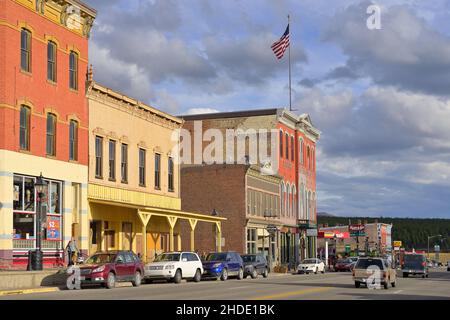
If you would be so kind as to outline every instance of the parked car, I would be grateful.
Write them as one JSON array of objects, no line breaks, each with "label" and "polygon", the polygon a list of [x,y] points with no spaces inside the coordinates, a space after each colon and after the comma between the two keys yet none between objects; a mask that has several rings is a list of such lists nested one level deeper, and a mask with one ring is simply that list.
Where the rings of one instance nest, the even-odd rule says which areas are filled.
[{"label": "parked car", "polygon": [[316,275],[318,272],[325,273],[325,266],[324,262],[319,259],[315,258],[309,258],[311,259],[306,259],[301,262],[298,266],[297,269],[297,273],[304,273],[308,274],[313,271]]},{"label": "parked car", "polygon": [[421,275],[423,278],[428,277],[429,271],[429,264],[428,264],[425,256],[421,254],[406,254],[404,257],[402,265],[402,273],[404,278],[408,277],[410,275]]},{"label": "parked car", "polygon": [[264,255],[260,254],[246,254],[248,255],[243,255],[241,256],[244,264],[244,277],[248,277],[249,275],[253,279],[257,278],[258,275],[263,275],[264,279],[268,277],[269,270],[269,266],[267,261]]},{"label": "parked car", "polygon": [[199,282],[203,273],[203,266],[201,261],[197,254],[192,252],[169,252],[161,254],[151,263],[146,264],[144,277],[146,282],[151,282],[156,279],[164,279],[168,281],[172,281],[176,283],[180,283],[182,279],[191,279],[196,282]]},{"label": "parked car", "polygon": [[450,271],[450,261],[447,261],[447,271]]},{"label": "parked car", "polygon": [[135,286],[140,286],[144,272],[144,266],[140,259],[131,251],[107,251],[105,252],[98,252],[86,259],[84,263],[80,265],[81,284],[99,284],[105,286],[109,289],[115,288],[116,282],[131,282]]},{"label": "parked car", "polygon": [[214,253],[209,253],[203,263],[204,272],[203,273],[203,278],[214,278],[219,279],[223,281],[227,280],[231,276],[236,276],[238,280],[243,279],[244,275],[244,266],[243,261],[240,255],[236,252],[216,252]]},{"label": "parked car", "polygon": [[349,258],[345,259],[339,259],[336,263],[334,267],[335,272],[346,271],[351,271],[356,263]]},{"label": "parked car", "polygon": [[[392,287],[396,287],[396,270],[394,270],[388,261],[382,258],[372,257],[365,257],[363,258],[359,258],[352,272],[353,276],[353,280],[356,288],[359,288],[361,284],[365,284],[366,286],[370,284],[375,284],[378,279],[380,285],[383,285],[384,289],[388,289],[389,283],[390,283]],[[379,270],[379,279],[376,278],[376,271]]]}]

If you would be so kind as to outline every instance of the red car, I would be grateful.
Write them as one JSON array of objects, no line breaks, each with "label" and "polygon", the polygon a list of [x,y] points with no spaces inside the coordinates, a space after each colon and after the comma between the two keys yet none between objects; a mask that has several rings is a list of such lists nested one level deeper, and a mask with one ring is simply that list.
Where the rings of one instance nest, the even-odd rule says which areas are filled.
[{"label": "red car", "polygon": [[98,252],[91,256],[80,266],[81,284],[100,284],[110,289],[115,287],[116,282],[132,282],[133,286],[140,286],[144,273],[144,266],[139,257],[131,251],[107,251],[105,252]]},{"label": "red car", "polygon": [[350,259],[341,259],[337,261],[334,267],[334,269],[336,272],[341,271],[352,271],[352,270],[354,266],[355,262]]}]

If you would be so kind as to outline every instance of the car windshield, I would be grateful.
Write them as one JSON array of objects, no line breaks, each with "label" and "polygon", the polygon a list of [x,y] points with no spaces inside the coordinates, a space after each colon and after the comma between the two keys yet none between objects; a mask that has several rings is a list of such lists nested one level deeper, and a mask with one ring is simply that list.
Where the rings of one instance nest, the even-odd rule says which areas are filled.
[{"label": "car windshield", "polygon": [[176,253],[172,253],[174,254],[162,254],[156,257],[154,261],[154,262],[158,262],[175,261],[179,261],[180,259],[180,254]]},{"label": "car windshield", "polygon": [[405,265],[416,266],[421,266],[423,262],[425,262],[426,258],[422,255],[415,255],[411,254],[409,255],[405,255],[404,260]]},{"label": "car windshield", "polygon": [[226,259],[227,254],[225,253],[211,253],[206,257],[206,261],[225,261]]},{"label": "car windshield", "polygon": [[316,262],[316,260],[314,259],[306,259],[304,260],[303,260],[302,264],[315,264]]},{"label": "car windshield", "polygon": [[244,262],[256,262],[256,256],[254,255],[243,255],[242,258]]},{"label": "car windshield", "polygon": [[375,266],[381,269],[384,269],[382,260],[380,259],[359,259],[355,267],[357,269],[366,269],[370,267],[371,266]]},{"label": "car windshield", "polygon": [[349,259],[340,259],[336,262],[339,263],[350,263],[353,262]]},{"label": "car windshield", "polygon": [[104,253],[106,254],[95,254],[87,259],[85,262],[85,264],[101,264],[108,263],[112,262],[115,256],[115,254],[108,254]]}]

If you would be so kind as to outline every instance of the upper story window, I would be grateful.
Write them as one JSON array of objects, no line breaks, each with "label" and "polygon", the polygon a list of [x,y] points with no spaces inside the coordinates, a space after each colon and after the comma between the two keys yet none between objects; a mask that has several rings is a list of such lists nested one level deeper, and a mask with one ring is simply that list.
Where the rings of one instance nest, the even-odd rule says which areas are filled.
[{"label": "upper story window", "polygon": [[283,156],[283,132],[284,131],[280,130],[279,135],[279,140],[280,154],[280,158],[284,157]]},{"label": "upper story window", "polygon": [[46,146],[46,154],[50,156],[55,156],[56,154],[56,115],[52,114],[53,113],[48,113],[47,116],[47,125]]},{"label": "upper story window", "polygon": [[287,132],[285,135],[285,149],[286,159],[289,160],[289,136]]},{"label": "upper story window", "polygon": [[145,186],[146,180],[145,174],[146,168],[145,164],[146,160],[146,150],[142,149],[139,149],[139,185],[141,186]]},{"label": "upper story window", "polygon": [[168,190],[170,191],[174,191],[174,165],[173,158],[171,157],[169,157],[168,162]]},{"label": "upper story window", "polygon": [[307,150],[307,160],[308,164],[307,162],[307,167],[310,168],[311,166],[310,150],[310,148],[308,145]]},{"label": "upper story window", "polygon": [[29,144],[30,138],[30,108],[25,106],[21,106],[20,113],[20,135],[19,139],[20,141],[20,149],[25,150],[29,150],[30,148],[30,142]]},{"label": "upper story window", "polygon": [[304,144],[303,139],[300,138],[299,149],[299,153],[300,163],[303,164],[304,162]]},{"label": "upper story window", "polygon": [[22,70],[27,72],[31,72],[31,33],[30,31],[26,29],[22,29],[21,32],[21,68]]},{"label": "upper story window", "polygon": [[295,147],[294,138],[295,137],[291,136],[291,160],[293,161],[295,157],[294,151],[295,153]]},{"label": "upper story window", "polygon": [[55,43],[51,41],[49,41],[47,45],[47,78],[49,81],[56,82],[56,67],[57,51],[57,47]]},{"label": "upper story window", "polygon": [[161,188],[160,181],[161,163],[161,155],[157,153],[155,155],[155,178],[154,185],[155,189],[159,189]]},{"label": "upper story window", "polygon": [[69,131],[69,160],[77,161],[78,159],[78,122],[74,120],[70,120]]},{"label": "upper story window", "polygon": [[78,90],[78,54],[73,51],[71,51],[69,57],[69,87],[74,90]]},{"label": "upper story window", "polygon": [[96,162],[95,173],[95,177],[101,179],[102,177],[102,171],[103,151],[103,138],[98,136],[96,136],[95,141],[95,154]]},{"label": "upper story window", "polygon": [[128,181],[128,145],[126,144],[122,144],[121,147],[121,182],[123,183],[127,183]]},{"label": "upper story window", "polygon": [[115,166],[116,162],[116,141],[112,140],[109,140],[109,180],[115,181],[116,177]]}]

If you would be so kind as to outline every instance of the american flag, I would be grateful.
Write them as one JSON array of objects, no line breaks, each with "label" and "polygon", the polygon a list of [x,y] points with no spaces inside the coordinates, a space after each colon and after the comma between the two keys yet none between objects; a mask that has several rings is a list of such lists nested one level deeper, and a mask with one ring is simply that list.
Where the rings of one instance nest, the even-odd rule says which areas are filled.
[{"label": "american flag", "polygon": [[286,50],[289,46],[290,43],[289,38],[289,23],[283,35],[278,41],[274,43],[271,47],[275,54],[278,59],[280,59],[283,57]]}]

